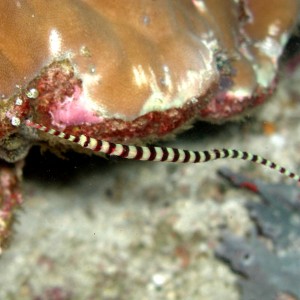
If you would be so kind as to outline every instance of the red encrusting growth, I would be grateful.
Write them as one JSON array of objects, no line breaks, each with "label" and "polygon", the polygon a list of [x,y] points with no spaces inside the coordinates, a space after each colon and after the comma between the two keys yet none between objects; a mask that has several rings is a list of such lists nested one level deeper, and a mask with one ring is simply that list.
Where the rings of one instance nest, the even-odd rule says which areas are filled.
[{"label": "red encrusting growth", "polygon": [[20,190],[20,167],[21,167],[20,163],[15,166],[10,164],[4,163],[0,161],[0,255],[2,251],[2,246],[6,244],[11,234],[11,223],[13,222],[14,214],[15,210],[19,207],[22,202],[22,198]]},{"label": "red encrusting growth", "polygon": [[147,113],[133,120],[124,120],[118,117],[112,118],[104,118],[93,112],[93,108],[88,106],[82,97],[82,81],[75,76],[72,64],[67,60],[55,62],[43,69],[40,75],[29,84],[28,88],[35,88],[38,93],[38,97],[31,100],[32,115],[36,122],[44,124],[48,127],[57,127],[70,134],[79,135],[93,136],[98,139],[103,139],[118,142],[128,141],[133,142],[145,139],[152,140],[164,137],[184,125],[191,122],[195,119],[195,111],[199,111],[205,107],[208,101],[217,88],[217,84],[212,85],[204,98],[200,101],[188,101],[180,108],[172,108],[162,111],[155,111]]}]

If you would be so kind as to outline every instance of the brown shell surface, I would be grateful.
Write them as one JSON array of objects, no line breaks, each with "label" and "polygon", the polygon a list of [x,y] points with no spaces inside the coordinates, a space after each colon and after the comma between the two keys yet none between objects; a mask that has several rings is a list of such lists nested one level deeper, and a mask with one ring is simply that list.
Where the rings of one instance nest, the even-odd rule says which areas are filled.
[{"label": "brown shell surface", "polygon": [[33,101],[31,113],[35,119],[46,125],[103,138],[122,140],[164,136],[198,116],[203,118],[220,120],[240,113],[264,101],[274,83],[279,58],[289,35],[295,24],[300,4],[295,0],[256,1],[210,0],[201,1],[179,0],[104,1],[88,0],[17,1],[5,0],[0,2],[0,93],[5,100],[18,93],[19,88],[36,88],[40,96]]}]

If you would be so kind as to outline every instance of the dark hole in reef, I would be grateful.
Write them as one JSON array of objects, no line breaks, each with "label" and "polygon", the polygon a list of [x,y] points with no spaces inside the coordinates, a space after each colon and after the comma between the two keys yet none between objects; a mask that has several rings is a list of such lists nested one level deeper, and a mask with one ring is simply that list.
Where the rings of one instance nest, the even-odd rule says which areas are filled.
[{"label": "dark hole in reef", "polygon": [[[46,184],[62,186],[67,184],[71,184],[84,175],[90,175],[94,172],[101,172],[104,174],[122,162],[126,167],[126,160],[114,157],[107,159],[93,155],[89,155],[68,151],[62,155],[66,158],[64,159],[47,150],[42,154],[39,146],[35,146],[30,151],[26,158],[26,162],[24,170],[24,178],[27,180],[40,181]],[[167,142],[168,146],[174,145],[176,148],[176,142],[179,141],[181,145],[197,140],[202,140],[206,137],[217,136],[224,133],[224,129],[234,130],[239,130],[240,126],[244,126],[245,122],[240,123],[238,122],[223,124],[221,125],[211,124],[204,122],[196,122],[191,129],[180,134],[174,140]],[[164,143],[158,140],[155,145],[163,145]]]},{"label": "dark hole in reef", "polygon": [[103,158],[95,156],[91,156],[70,151],[64,153],[64,159],[48,151],[41,153],[40,148],[41,147],[35,146],[30,151],[26,158],[26,162],[24,170],[24,178],[34,181],[40,181],[50,185],[64,185],[73,183],[84,174],[91,174],[94,172],[100,171],[104,172],[109,168],[113,167],[112,162]]},{"label": "dark hole in reef", "polygon": [[298,26],[296,29],[294,34],[290,37],[288,42],[281,57],[281,59],[282,63],[283,63],[294,57],[299,56],[300,52],[300,25],[298,25]]}]

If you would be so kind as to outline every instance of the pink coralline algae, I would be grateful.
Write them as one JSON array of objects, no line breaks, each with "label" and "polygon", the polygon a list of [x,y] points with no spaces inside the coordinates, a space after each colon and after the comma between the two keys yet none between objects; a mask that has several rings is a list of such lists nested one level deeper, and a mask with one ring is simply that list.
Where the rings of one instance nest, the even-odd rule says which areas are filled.
[{"label": "pink coralline algae", "polygon": [[[42,142],[58,148],[71,147],[69,143],[28,127],[25,121],[29,119],[46,127],[64,131],[68,135],[83,135],[116,142],[149,141],[164,137],[185,128],[196,119],[219,122],[240,116],[265,101],[275,88],[280,57],[291,33],[295,27],[300,4],[297,0],[276,0],[272,1],[250,0],[229,0],[219,1],[205,0],[121,1],[72,0],[32,1],[2,0],[0,4],[1,25],[0,30],[0,160],[13,163],[23,160],[32,145]],[[7,223],[0,214],[0,246],[9,234]],[[0,190],[0,212],[4,210],[7,189]],[[13,188],[18,190],[20,167],[17,176],[10,168],[11,180],[17,178]],[[12,199],[12,208],[19,202]]]}]

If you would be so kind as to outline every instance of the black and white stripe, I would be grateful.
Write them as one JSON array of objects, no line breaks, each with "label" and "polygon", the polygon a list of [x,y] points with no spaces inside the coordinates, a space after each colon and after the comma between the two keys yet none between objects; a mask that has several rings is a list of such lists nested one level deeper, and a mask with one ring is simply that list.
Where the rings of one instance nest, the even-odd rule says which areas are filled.
[{"label": "black and white stripe", "polygon": [[300,176],[282,167],[275,163],[260,156],[243,151],[232,149],[218,149],[199,151],[191,151],[168,147],[146,146],[138,146],[117,144],[102,140],[98,140],[84,135],[76,136],[65,133],[64,132],[49,128],[28,120],[24,122],[28,126],[77,144],[84,148],[97,152],[129,159],[145,161],[160,161],[186,163],[201,163],[219,159],[231,158],[236,159],[241,159],[263,165],[297,181],[300,182]]}]

